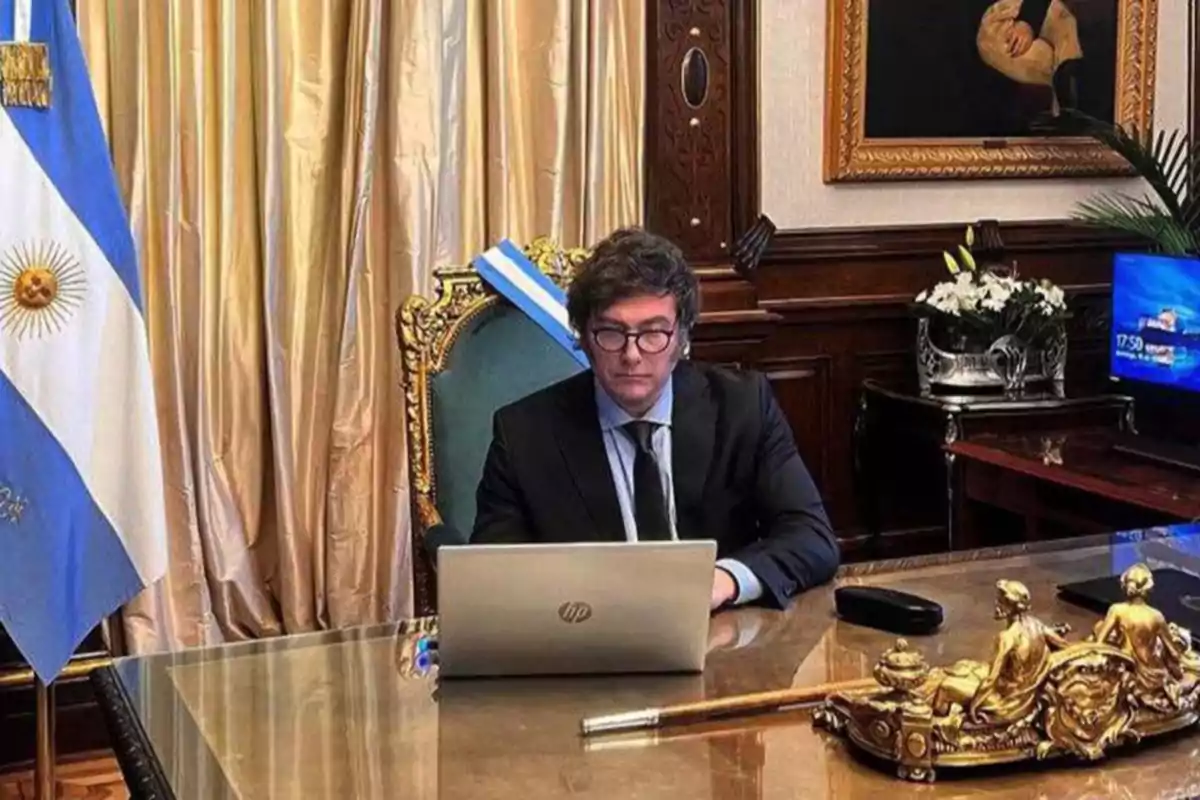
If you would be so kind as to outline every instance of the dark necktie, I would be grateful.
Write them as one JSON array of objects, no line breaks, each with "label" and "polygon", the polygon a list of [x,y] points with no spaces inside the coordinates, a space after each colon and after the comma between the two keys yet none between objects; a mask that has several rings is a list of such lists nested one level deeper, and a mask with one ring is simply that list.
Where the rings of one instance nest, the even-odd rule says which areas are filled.
[{"label": "dark necktie", "polygon": [[632,421],[624,426],[634,441],[637,450],[633,470],[635,518],[639,541],[670,540],[670,529],[660,470],[652,445],[652,436],[658,424],[645,421]]}]

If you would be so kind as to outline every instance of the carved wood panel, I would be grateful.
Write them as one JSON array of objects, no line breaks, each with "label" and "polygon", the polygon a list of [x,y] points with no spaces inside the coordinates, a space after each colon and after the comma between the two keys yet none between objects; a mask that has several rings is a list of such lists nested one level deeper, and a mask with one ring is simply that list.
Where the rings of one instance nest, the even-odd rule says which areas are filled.
[{"label": "carved wood panel", "polygon": [[[725,263],[735,235],[732,214],[732,175],[729,155],[732,137],[731,79],[731,3],[720,0],[655,0],[648,3],[647,36],[656,46],[647,49],[645,160],[646,226],[678,243],[696,265]],[[698,97],[685,97],[685,64],[690,89],[698,91]]]}]

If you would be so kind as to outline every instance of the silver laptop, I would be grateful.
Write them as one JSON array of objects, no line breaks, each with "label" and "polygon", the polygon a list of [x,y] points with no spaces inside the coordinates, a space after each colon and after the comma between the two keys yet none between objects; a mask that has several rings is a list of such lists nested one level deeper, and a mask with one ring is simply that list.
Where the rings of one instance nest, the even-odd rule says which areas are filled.
[{"label": "silver laptop", "polygon": [[454,546],[438,550],[438,673],[444,677],[703,671],[706,656],[716,544],[711,541]]}]

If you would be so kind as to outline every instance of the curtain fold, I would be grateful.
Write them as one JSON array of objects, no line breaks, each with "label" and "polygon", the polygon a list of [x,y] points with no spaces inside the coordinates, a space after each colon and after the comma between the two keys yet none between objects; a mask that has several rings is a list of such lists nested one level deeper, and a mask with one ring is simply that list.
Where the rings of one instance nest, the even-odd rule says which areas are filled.
[{"label": "curtain fold", "polygon": [[431,292],[434,267],[464,262],[502,236],[523,242],[543,233],[574,247],[641,219],[643,7],[635,0],[90,0],[77,6],[80,33],[141,258],[165,463],[171,567],[167,578],[125,606],[125,635],[131,651],[144,652],[392,620],[412,613],[409,503],[400,361],[392,327],[395,311],[409,294]]}]

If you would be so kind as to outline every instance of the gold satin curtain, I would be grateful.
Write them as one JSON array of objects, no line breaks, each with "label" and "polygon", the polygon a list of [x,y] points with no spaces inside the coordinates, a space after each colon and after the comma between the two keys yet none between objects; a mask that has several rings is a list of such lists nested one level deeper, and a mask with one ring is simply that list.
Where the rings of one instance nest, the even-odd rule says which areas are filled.
[{"label": "gold satin curtain", "polygon": [[567,245],[585,244],[641,217],[643,3],[637,0],[87,0],[78,4],[80,32],[139,249],[164,451],[171,560],[170,576],[125,607],[125,631],[130,649],[142,652],[389,620],[411,613],[409,509],[400,367],[393,329],[394,311],[409,294],[430,292],[433,267],[465,261],[503,235],[521,242],[548,233]]}]

